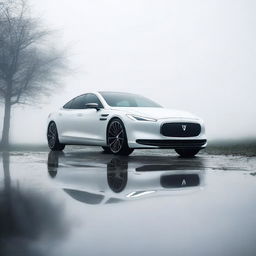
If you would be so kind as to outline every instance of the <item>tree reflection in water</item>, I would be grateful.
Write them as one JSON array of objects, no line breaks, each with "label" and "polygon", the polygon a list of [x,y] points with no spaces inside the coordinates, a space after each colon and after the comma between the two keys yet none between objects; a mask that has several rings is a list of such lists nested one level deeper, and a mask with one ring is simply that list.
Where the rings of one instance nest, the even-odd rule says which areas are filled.
[{"label": "tree reflection in water", "polygon": [[10,156],[9,152],[3,152],[2,155],[4,178],[3,186],[0,191],[0,255],[44,255],[48,254],[47,252],[56,241],[63,239],[68,232],[69,227],[64,215],[64,205],[56,202],[53,198],[26,184],[20,183],[22,182],[12,181],[10,173]]}]

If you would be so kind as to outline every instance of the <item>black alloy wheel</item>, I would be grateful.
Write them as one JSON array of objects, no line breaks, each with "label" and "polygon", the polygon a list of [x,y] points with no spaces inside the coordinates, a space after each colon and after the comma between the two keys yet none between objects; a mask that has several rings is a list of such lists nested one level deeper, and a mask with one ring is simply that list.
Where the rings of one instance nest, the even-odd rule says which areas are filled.
[{"label": "black alloy wheel", "polygon": [[133,151],[133,149],[129,148],[127,141],[127,138],[125,128],[121,120],[117,118],[113,118],[108,126],[107,133],[107,141],[109,149],[112,152],[110,153],[121,155],[128,155],[132,153]]},{"label": "black alloy wheel", "polygon": [[47,135],[48,145],[51,150],[56,151],[60,151],[64,149],[65,147],[65,145],[60,143],[59,141],[57,127],[55,123],[53,122],[51,122],[48,127]]}]

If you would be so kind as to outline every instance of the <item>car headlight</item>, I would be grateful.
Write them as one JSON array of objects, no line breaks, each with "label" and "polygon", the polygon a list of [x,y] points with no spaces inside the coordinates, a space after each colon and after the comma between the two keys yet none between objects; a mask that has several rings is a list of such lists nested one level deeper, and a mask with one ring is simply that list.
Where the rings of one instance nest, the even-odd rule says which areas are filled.
[{"label": "car headlight", "polygon": [[135,115],[127,114],[127,118],[128,117],[133,120],[136,121],[147,121],[156,122],[157,120],[157,119],[145,117]]}]

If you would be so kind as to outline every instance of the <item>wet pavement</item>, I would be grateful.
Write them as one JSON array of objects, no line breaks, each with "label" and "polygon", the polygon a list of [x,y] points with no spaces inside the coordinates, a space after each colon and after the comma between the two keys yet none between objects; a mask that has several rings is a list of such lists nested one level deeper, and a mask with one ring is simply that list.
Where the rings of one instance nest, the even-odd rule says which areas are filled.
[{"label": "wet pavement", "polygon": [[138,151],[127,158],[104,154],[98,148],[71,148],[63,153],[49,152],[13,152],[0,154],[0,255],[103,255],[231,255],[256,256],[256,157],[222,156],[202,154],[192,159],[181,159],[170,150]]}]

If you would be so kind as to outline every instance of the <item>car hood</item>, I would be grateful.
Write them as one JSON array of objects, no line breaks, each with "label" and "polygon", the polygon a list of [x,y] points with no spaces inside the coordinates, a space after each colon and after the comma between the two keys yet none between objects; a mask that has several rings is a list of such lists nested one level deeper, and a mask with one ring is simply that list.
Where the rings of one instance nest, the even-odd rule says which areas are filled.
[{"label": "car hood", "polygon": [[171,109],[161,108],[141,107],[116,107],[111,109],[116,110],[117,110],[125,112],[128,114],[132,114],[140,116],[152,118],[157,119],[176,118],[193,119],[201,120],[198,117],[188,112],[184,111]]}]

